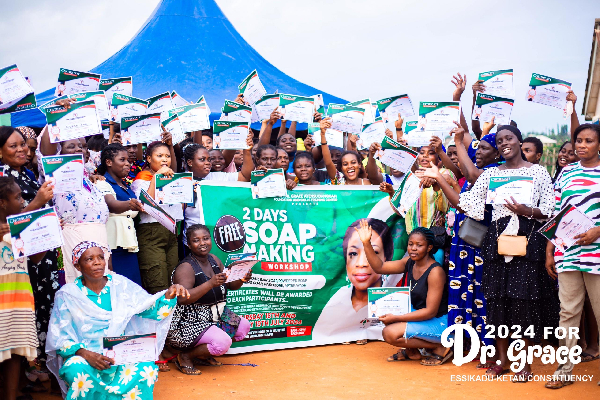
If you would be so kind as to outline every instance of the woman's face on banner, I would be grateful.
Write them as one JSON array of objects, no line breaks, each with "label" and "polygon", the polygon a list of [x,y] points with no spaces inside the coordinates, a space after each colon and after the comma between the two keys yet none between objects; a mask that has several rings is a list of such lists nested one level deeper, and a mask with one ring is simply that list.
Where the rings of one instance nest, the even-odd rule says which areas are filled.
[{"label": "woman's face on banner", "polygon": [[[355,230],[349,239],[348,244],[346,258],[346,266],[348,278],[353,286],[356,290],[365,291],[370,287],[380,286],[381,275],[374,272],[369,264],[364,251],[363,244]],[[378,232],[372,231],[371,244],[377,255],[383,261],[385,261],[383,242]]]}]

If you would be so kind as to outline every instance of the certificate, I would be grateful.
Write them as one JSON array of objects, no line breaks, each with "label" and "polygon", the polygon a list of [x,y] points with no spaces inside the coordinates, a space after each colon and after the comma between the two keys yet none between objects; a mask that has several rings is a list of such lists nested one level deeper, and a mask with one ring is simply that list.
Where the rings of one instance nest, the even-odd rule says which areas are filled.
[{"label": "certificate", "polygon": [[142,189],[140,193],[139,199],[143,206],[145,212],[155,219],[162,225],[175,235],[176,233],[176,221],[166,212],[162,209],[152,197],[150,197],[148,193]]},{"label": "certificate", "polygon": [[114,93],[110,108],[111,118],[112,121],[119,122],[123,118],[131,116],[137,116],[144,115],[148,108],[146,100],[141,99],[116,93]]},{"label": "certificate", "polygon": [[19,70],[16,64],[0,69],[0,114],[9,113],[35,108],[37,104],[35,99],[34,90]]},{"label": "certificate", "polygon": [[280,94],[280,100],[279,104],[281,108],[282,118],[289,121],[295,121],[301,123],[312,123],[314,114],[314,98],[310,97],[306,97],[283,94]]},{"label": "certificate", "polygon": [[79,154],[72,154],[70,155],[48,156],[43,156],[41,159],[43,170],[46,177],[52,179],[55,193],[64,193],[78,191],[83,189],[84,167],[84,162],[83,155]]},{"label": "certificate", "polygon": [[336,104],[329,104],[327,110],[327,117],[331,117],[331,128],[339,131],[351,133],[358,135],[362,132],[364,115],[365,111],[361,108],[352,106]]},{"label": "certificate", "polygon": [[409,147],[415,147],[428,146],[432,137],[434,136],[434,132],[422,131],[413,128],[409,135],[405,132],[404,139],[405,139]]},{"label": "certificate", "polygon": [[175,107],[173,106],[169,92],[166,92],[161,94],[157,95],[146,100],[148,107],[146,111],[147,114],[156,113],[160,113],[163,119],[168,117],[168,111]]},{"label": "certificate", "polygon": [[267,93],[260,79],[256,70],[254,70],[238,85],[239,93],[243,95],[243,99],[247,105],[253,105]]},{"label": "certificate", "polygon": [[[325,133],[327,143],[329,147],[336,147],[342,149],[344,148],[343,142],[344,142],[343,132],[334,129],[328,128]],[[312,135],[315,147],[320,146],[321,144],[321,138],[320,123],[309,123],[308,126],[308,133]]]},{"label": "certificate", "polygon": [[285,176],[283,169],[270,169],[266,171],[262,170],[251,171],[251,182],[252,198],[255,199],[263,198],[287,196],[287,192]]},{"label": "certificate", "polygon": [[171,134],[172,140],[173,145],[177,144],[186,139],[186,135],[181,126],[178,115],[175,114],[165,119],[161,119],[161,124],[164,126],[165,130]]},{"label": "certificate", "polygon": [[577,241],[574,237],[587,231],[596,226],[593,220],[591,219],[574,206],[568,205],[547,222],[539,231],[543,235],[554,244],[558,251],[563,253]]},{"label": "certificate", "polygon": [[398,120],[398,113],[404,119],[415,115],[412,103],[407,93],[399,96],[388,97],[377,101],[377,106],[380,114],[384,120],[393,122]]},{"label": "certificate", "polygon": [[68,140],[75,139],[98,134],[102,132],[100,120],[97,113],[95,103],[93,100],[73,103],[68,110],[62,106],[53,106],[47,107],[44,111],[46,116],[51,143],[55,143]]},{"label": "certificate", "polygon": [[513,97],[513,69],[506,69],[508,70],[503,70],[483,72],[479,74],[478,78],[485,87],[484,93],[489,95],[505,97]]},{"label": "certificate", "polygon": [[155,185],[156,191],[155,196],[158,204],[178,204],[182,203],[189,204],[193,203],[193,172],[185,172],[183,173],[175,173],[171,178],[161,174],[155,174]]},{"label": "certificate", "polygon": [[460,122],[460,102],[421,102],[419,108],[419,117],[417,129],[422,131],[437,132],[444,132],[437,135],[439,136],[448,136],[450,131],[456,127],[454,121]]},{"label": "certificate", "polygon": [[132,364],[142,362],[155,362],[158,358],[156,345],[157,339],[155,332],[150,334],[113,337],[103,337],[103,355],[114,360],[116,365]]},{"label": "certificate", "polygon": [[368,315],[370,319],[376,319],[387,314],[398,315],[403,315],[411,312],[410,289],[409,287],[380,287],[378,288],[368,288]]},{"label": "certificate", "polygon": [[213,143],[215,149],[230,149],[235,150],[248,148],[247,143],[247,139],[249,131],[249,123],[243,122],[237,122],[216,120],[213,124]]},{"label": "certificate", "polygon": [[265,95],[252,106],[252,122],[260,122],[269,119],[272,112],[279,107],[280,99],[280,94],[273,94],[271,95]]},{"label": "certificate", "polygon": [[473,112],[472,119],[482,122],[490,122],[493,116],[495,117],[494,122],[497,125],[506,125],[510,124],[512,110],[514,103],[513,99],[495,96],[487,94],[477,93],[476,102]]},{"label": "certificate", "polygon": [[415,161],[418,155],[418,153],[385,136],[381,144],[381,149],[377,151],[374,158],[378,160],[382,163],[394,169],[403,173],[407,173],[411,168]]},{"label": "certificate", "polygon": [[562,110],[566,110],[567,101],[566,99],[567,93],[571,88],[571,83],[569,82],[535,73],[533,73],[529,84],[529,89],[526,96],[526,100],[532,102],[541,104],[561,109]]},{"label": "certificate", "polygon": [[161,140],[161,133],[162,133],[160,116],[159,112],[154,114],[150,114],[138,116],[130,116],[121,119],[121,134],[123,145],[126,146],[142,143],[149,143]]},{"label": "certificate", "polygon": [[223,120],[237,122],[244,122],[249,124],[251,122],[252,112],[252,107],[237,103],[229,100],[225,100],[225,103],[222,109],[223,116],[219,119]]},{"label": "certificate", "polygon": [[204,106],[202,107],[205,107],[207,111],[207,115],[209,115],[210,117],[211,111],[203,95],[197,100],[196,104],[200,104]]},{"label": "certificate", "polygon": [[225,264],[227,268],[223,271],[227,276],[226,283],[236,281],[242,279],[246,276],[248,272],[252,270],[253,266],[258,262],[256,253],[241,253],[239,254],[229,254]]},{"label": "certificate", "polygon": [[364,110],[364,114],[363,125],[372,124],[375,120],[375,113],[373,109],[371,99],[366,99],[348,103],[347,105],[361,108]]},{"label": "certificate", "polygon": [[101,121],[101,123],[102,133],[105,139],[109,139],[110,137],[110,122],[107,120],[103,120],[105,121]]},{"label": "certificate", "polygon": [[533,177],[527,176],[506,176],[502,177],[490,177],[488,192],[487,193],[486,204],[503,204],[512,203],[511,196],[519,204],[529,205],[532,204],[533,188],[534,182]]},{"label": "certificate", "polygon": [[107,120],[110,118],[110,114],[108,104],[105,96],[105,92],[101,91],[93,91],[91,92],[85,92],[74,94],[68,95],[67,98],[73,99],[77,101],[93,100],[95,104],[100,120]]},{"label": "certificate", "polygon": [[126,77],[107,79],[101,79],[99,85],[99,90],[105,91],[105,96],[107,100],[109,107],[111,106],[114,92],[126,96],[132,96],[132,76]]},{"label": "certificate", "polygon": [[54,207],[49,207],[43,209],[11,216],[7,217],[7,222],[9,226],[14,257],[18,258],[31,255],[61,247],[63,243],[62,232],[59,219]]},{"label": "certificate", "polygon": [[87,72],[74,71],[69,69],[61,68],[59,72],[58,82],[55,91],[55,96],[60,97],[60,96],[73,94],[90,91],[98,91],[101,75]]},{"label": "certificate", "polygon": [[171,100],[174,107],[180,107],[185,106],[190,104],[188,101],[183,98],[177,93],[174,91],[172,91],[171,94]]},{"label": "certificate", "polygon": [[357,144],[359,150],[368,149],[372,143],[381,143],[386,136],[386,126],[384,122],[381,117],[377,117],[374,122],[364,125],[362,132],[358,135],[359,137]]},{"label": "certificate", "polygon": [[169,110],[169,116],[178,115],[181,127],[185,133],[199,131],[207,129],[210,129],[209,115],[206,103],[197,103],[174,108],[175,109]]},{"label": "certificate", "polygon": [[420,179],[413,173],[409,173],[402,182],[400,186],[392,196],[390,202],[393,209],[403,217],[405,217],[408,211],[418,200],[423,190],[420,186]]}]

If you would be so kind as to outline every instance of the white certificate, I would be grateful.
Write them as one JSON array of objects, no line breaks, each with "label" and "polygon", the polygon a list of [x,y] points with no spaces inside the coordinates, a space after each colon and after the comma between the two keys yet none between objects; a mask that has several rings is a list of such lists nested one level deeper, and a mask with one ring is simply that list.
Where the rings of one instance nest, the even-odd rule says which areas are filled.
[{"label": "white certificate", "polygon": [[409,171],[417,158],[417,153],[385,136],[381,144],[381,148],[376,153],[374,158],[378,160],[382,163],[398,171],[405,173]]},{"label": "white certificate", "polygon": [[101,120],[108,120],[110,117],[110,113],[108,105],[107,100],[103,91],[95,91],[93,92],[86,92],[74,94],[69,95],[68,98],[74,99],[77,101],[93,100],[95,104],[98,115]]},{"label": "white certificate", "polygon": [[368,316],[372,319],[376,319],[387,314],[398,315],[403,315],[411,312],[410,291],[410,287],[382,287],[378,288],[368,288],[368,301],[369,305],[368,310]]},{"label": "white certificate", "polygon": [[393,122],[398,120],[398,113],[404,119],[415,115],[413,106],[409,96],[406,94],[402,94],[404,95],[390,97],[379,100],[376,103],[380,113],[383,119],[388,122]]},{"label": "white certificate", "polygon": [[518,204],[528,205],[532,205],[533,188],[534,182],[533,177],[527,176],[498,176],[496,177],[490,177],[488,192],[487,193],[486,204],[505,204],[512,203],[511,196]]},{"label": "white certificate", "polygon": [[62,232],[59,219],[53,206],[43,209],[11,216],[7,217],[7,221],[9,226],[14,257],[18,258],[31,255],[61,247],[63,243]]},{"label": "white certificate", "polygon": [[526,100],[532,102],[541,104],[565,110],[567,103],[566,97],[569,90],[571,90],[571,83],[569,82],[535,73],[530,78],[529,89],[526,96]]},{"label": "white certificate", "polygon": [[433,132],[422,131],[415,129],[409,133],[405,134],[404,138],[406,141],[407,145],[411,147],[415,147],[428,146],[432,137],[434,136]]},{"label": "white certificate", "polygon": [[177,114],[182,128],[184,132],[192,132],[210,129],[209,114],[208,116],[207,108],[205,103],[186,105],[169,111],[170,116]]},{"label": "white certificate", "polygon": [[139,201],[143,204],[144,212],[145,212],[155,219],[172,233],[176,234],[176,221],[168,213],[164,211],[148,193],[142,189],[139,196]]},{"label": "white certificate", "polygon": [[244,122],[237,122],[216,120],[213,124],[213,144],[215,149],[230,149],[235,150],[248,148],[247,143],[246,144],[249,131],[249,124]]},{"label": "white certificate", "polygon": [[510,124],[512,111],[514,103],[513,99],[500,97],[487,94],[477,93],[476,103],[473,112],[472,119],[482,122],[490,122],[493,116],[495,125],[506,125]]},{"label": "white certificate", "polygon": [[250,123],[252,118],[252,108],[243,104],[240,104],[229,100],[225,100],[225,104],[222,110],[223,114],[220,119],[223,120],[237,122],[243,122]]},{"label": "white certificate", "polygon": [[292,95],[280,94],[280,100],[279,104],[281,108],[282,118],[289,121],[295,121],[301,123],[313,123],[314,107],[314,98],[310,97],[294,96]]},{"label": "white certificate", "polygon": [[190,104],[188,101],[183,98],[177,93],[174,90],[171,94],[171,100],[174,107],[179,108],[177,107],[182,107]]},{"label": "white certificate", "polygon": [[359,137],[357,144],[359,150],[365,149],[369,149],[372,143],[381,143],[386,136],[386,126],[384,122],[381,117],[377,117],[375,122],[369,124],[365,124],[361,133],[358,135]]},{"label": "white certificate", "polygon": [[105,96],[109,106],[109,108],[112,104],[113,94],[115,93],[131,97],[132,95],[132,77],[120,77],[122,78],[100,79],[99,90],[105,91]]},{"label": "white certificate", "polygon": [[157,345],[156,333],[150,334],[113,337],[103,337],[103,355],[110,358],[114,359],[116,365],[120,365],[133,364],[143,362],[155,362],[158,358],[156,345]]},{"label": "white certificate", "polygon": [[11,66],[7,67],[0,70],[0,110],[6,108],[27,96],[29,94],[34,93],[34,90],[24,77],[15,64]]},{"label": "white certificate", "polygon": [[480,72],[478,80],[484,81],[482,83],[485,87],[484,93],[495,96],[508,97],[513,97],[513,69],[507,70],[490,71],[481,73]]},{"label": "white certificate", "polygon": [[[343,149],[343,144],[344,140],[343,133],[344,132],[329,128],[325,133],[327,143],[330,148],[335,147]],[[311,134],[314,142],[314,147],[321,146],[321,140],[320,123],[309,123],[308,126],[308,133]]]},{"label": "white certificate", "polygon": [[121,119],[121,134],[123,145],[126,146],[142,143],[149,143],[160,140],[162,131],[160,124],[160,114],[158,113],[145,115],[125,117]]},{"label": "white certificate", "polygon": [[414,173],[410,173],[405,178],[390,200],[392,206],[402,217],[406,217],[406,214],[418,200],[421,194],[423,189],[420,185],[420,180]]},{"label": "white certificate", "polygon": [[161,118],[165,119],[168,118],[168,111],[175,107],[173,106],[169,92],[166,92],[150,98],[146,100],[148,105],[146,112],[148,114],[161,113]]},{"label": "white certificate", "polygon": [[251,171],[251,187],[253,199],[286,196],[287,192],[285,176],[283,169],[272,169],[267,171],[261,170]]},{"label": "white certificate", "polygon": [[364,109],[357,107],[345,105],[329,104],[327,111],[327,117],[331,117],[331,128],[339,131],[351,133],[358,135],[362,132],[364,115]]},{"label": "white certificate", "polygon": [[256,70],[255,70],[246,77],[238,87],[239,93],[243,94],[244,100],[247,105],[252,105],[254,104],[267,93],[258,75]]},{"label": "white certificate", "polygon": [[101,123],[96,110],[95,102],[92,100],[74,103],[67,109],[61,106],[52,106],[44,109],[48,125],[48,129],[50,136],[50,141],[53,143],[85,137],[102,133]]},{"label": "white certificate", "polygon": [[375,113],[370,99],[365,99],[357,101],[349,103],[347,105],[358,107],[364,109],[364,114],[363,125],[372,124],[375,120]]},{"label": "white certificate", "polygon": [[226,282],[227,283],[243,279],[258,261],[257,258],[256,253],[242,253],[238,254],[229,254],[226,261],[226,267],[224,271],[227,277]]},{"label": "white certificate", "polygon": [[141,99],[116,93],[114,93],[110,108],[111,118],[112,121],[118,122],[127,117],[134,116],[140,116],[145,114],[148,108],[146,100]]},{"label": "white certificate", "polygon": [[98,91],[100,82],[101,75],[87,72],[76,71],[68,69],[62,68],[59,71],[58,82],[55,91],[55,95],[56,97],[90,91]]},{"label": "white certificate", "polygon": [[51,179],[54,183],[54,193],[63,193],[79,191],[83,189],[84,165],[83,155],[79,154],[70,154],[72,155],[43,156],[41,159],[42,166],[47,179]]},{"label": "white certificate", "polygon": [[172,115],[172,116],[162,120],[162,113],[161,115],[161,124],[164,126],[165,130],[171,134],[172,140],[173,145],[177,144],[186,139],[186,135],[182,128],[177,114]]},{"label": "white certificate", "polygon": [[419,113],[418,130],[421,130],[435,132],[445,132],[446,136],[456,126],[454,122],[460,122],[460,102],[420,102]]},{"label": "white certificate", "polygon": [[260,122],[266,120],[270,118],[272,112],[276,110],[279,107],[280,97],[277,93],[273,95],[265,95],[252,106],[253,110],[252,117],[252,122]]},{"label": "white certificate", "polygon": [[168,177],[161,174],[155,174],[156,183],[155,184],[156,190],[155,197],[159,205],[164,204],[189,204],[193,203],[193,174],[190,172],[186,172],[182,173],[175,173],[172,177]]}]

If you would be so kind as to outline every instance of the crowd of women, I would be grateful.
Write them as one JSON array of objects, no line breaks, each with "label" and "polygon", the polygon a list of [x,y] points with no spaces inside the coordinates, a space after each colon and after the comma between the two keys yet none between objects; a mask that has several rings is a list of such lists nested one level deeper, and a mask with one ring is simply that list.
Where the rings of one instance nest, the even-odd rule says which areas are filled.
[{"label": "crowd of women", "polygon": [[[238,289],[252,277],[226,283],[223,262],[211,254],[212,235],[204,224],[202,197],[195,192],[192,205],[165,205],[165,210],[181,224],[179,237],[146,213],[139,199],[142,190],[155,197],[155,174],[171,175],[179,171],[192,171],[195,185],[202,180],[249,182],[252,170],[281,168],[285,171],[288,191],[302,185],[376,185],[391,196],[405,177],[403,173],[381,165],[374,157],[381,144],[373,143],[368,150],[357,151],[357,135],[345,135],[345,148],[329,147],[325,133],[332,121],[315,112],[314,120],[320,123],[320,146],[310,137],[296,138],[296,122],[282,121],[276,139],[271,135],[280,116],[275,110],[262,124],[257,140],[250,130],[246,150],[214,150],[210,132],[192,132],[187,139],[174,145],[169,132],[163,132],[162,141],[125,147],[121,143],[118,123],[110,123],[110,139],[97,136],[52,144],[46,127],[39,134],[29,127],[0,127],[0,155],[5,174],[0,179],[0,228],[3,235],[0,283],[0,367],[8,400],[17,397],[22,366],[30,382],[23,391],[45,390],[40,382],[51,379],[53,389],[73,398],[150,398],[159,371],[168,371],[171,360],[183,374],[198,375],[200,365],[221,365],[216,359],[249,333],[250,323],[226,307],[227,292]],[[486,325],[532,327],[534,334],[526,343],[539,343],[545,327],[582,327],[582,341],[567,338],[565,346],[584,345],[583,362],[598,359],[598,318],[600,314],[600,210],[597,206],[600,186],[600,126],[579,123],[574,113],[571,122],[572,139],[561,146],[553,178],[539,163],[543,149],[540,141],[523,137],[516,124],[495,126],[493,122],[467,124],[463,114],[452,131],[453,143],[446,149],[438,137],[419,149],[413,170],[424,190],[403,219],[409,236],[405,257],[399,260],[380,259],[370,223],[365,220],[355,226],[371,269],[379,274],[404,274],[404,284],[411,287],[412,313],[382,316],[384,341],[400,348],[388,361],[418,360],[425,366],[441,365],[452,357],[452,350],[441,346],[441,332],[451,324],[468,324],[476,329],[482,342],[496,347],[496,357],[478,365],[487,375],[500,376],[508,372],[508,338],[486,339]],[[25,258],[13,257],[7,217],[53,205],[62,222],[63,244],[60,248]],[[102,352],[102,337],[156,332],[161,353],[157,362],[120,365]],[[561,253],[538,232],[543,222],[568,205],[575,206],[593,220],[597,227],[578,235],[576,244]],[[52,182],[45,179],[39,158],[63,154],[83,154],[86,163],[82,190],[54,194]],[[490,177],[528,176],[533,179],[533,203],[485,204]],[[555,389],[570,384],[573,364],[560,365],[546,387]],[[459,74],[454,80],[453,101],[460,101],[467,80]],[[530,363],[514,374],[513,382],[529,382],[533,373]],[[401,114],[393,131],[385,134],[406,144]],[[472,86],[474,96],[486,88],[479,82]],[[57,104],[70,107],[72,100],[58,100]],[[567,99],[577,101],[572,91]],[[38,368],[29,367],[35,359]]]}]

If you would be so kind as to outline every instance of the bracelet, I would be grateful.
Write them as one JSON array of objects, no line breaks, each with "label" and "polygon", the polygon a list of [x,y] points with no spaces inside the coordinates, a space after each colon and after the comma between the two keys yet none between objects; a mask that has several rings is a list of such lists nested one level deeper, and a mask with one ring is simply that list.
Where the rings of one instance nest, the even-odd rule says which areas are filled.
[{"label": "bracelet", "polygon": [[401,131],[404,129],[400,128],[396,128],[396,131]]},{"label": "bracelet", "polygon": [[321,145],[327,145],[327,142],[321,142]]}]

